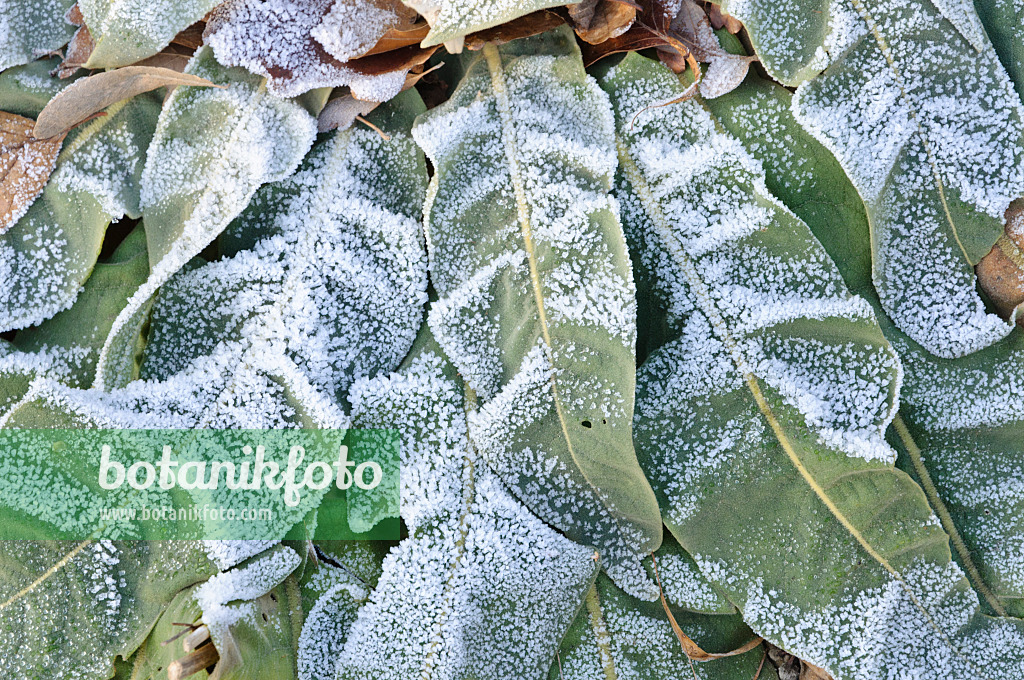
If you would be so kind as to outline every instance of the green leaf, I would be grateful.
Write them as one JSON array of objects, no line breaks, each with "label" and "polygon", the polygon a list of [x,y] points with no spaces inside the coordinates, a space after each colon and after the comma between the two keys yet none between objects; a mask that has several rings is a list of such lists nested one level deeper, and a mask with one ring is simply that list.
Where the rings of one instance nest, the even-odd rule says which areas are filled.
[{"label": "green leaf", "polygon": [[431,30],[421,44],[425,47],[445,43],[461,48],[464,36],[477,31],[501,25],[532,12],[565,4],[564,0],[520,0],[514,3],[485,0],[401,0],[404,4],[416,10],[429,22]]},{"label": "green leaf", "polygon": [[62,60],[58,57],[51,57],[4,70],[0,75],[0,107],[3,111],[35,119],[46,104],[59,92],[76,80],[78,76],[62,80],[49,74],[57,68]]},{"label": "green leaf", "polygon": [[1024,23],[1024,5],[1013,0],[975,0],[974,4],[999,57],[1014,83],[1018,94],[1024,99],[1024,40],[1019,27]]},{"label": "green leaf", "polygon": [[[740,655],[698,663],[689,661],[670,625],[661,603],[641,601],[631,597],[618,588],[602,574],[587,595],[586,606],[579,614],[562,643],[558,656],[549,673],[550,680],[590,680],[603,677],[607,680],[672,680],[691,677],[700,680],[751,680],[757,672],[765,653],[762,645]],[[708,652],[727,652],[740,647],[755,637],[738,614],[719,616],[695,614],[672,606],[673,615],[684,632]],[[770,663],[765,663],[758,677],[764,680],[774,680],[778,677]]]},{"label": "green leaf", "polygon": [[904,363],[905,378],[901,394],[901,418],[894,423],[895,434],[908,459],[905,467],[920,479],[932,505],[952,539],[957,556],[973,584],[996,614],[1024,617],[1024,437],[1024,338],[1019,332],[986,350],[954,361],[935,358],[895,330],[889,333]]},{"label": "green leaf", "polygon": [[627,235],[660,286],[679,336],[649,357],[638,374],[636,438],[641,461],[658,495],[667,525],[707,577],[728,596],[757,634],[830,672],[837,680],[883,677],[899,673],[952,678],[999,677],[1021,673],[1022,623],[983,616],[963,572],[951,561],[947,537],[912,478],[892,467],[894,454],[881,436],[893,416],[899,365],[875,322],[868,303],[849,294],[833,264],[807,228],[766,192],[759,168],[733,138],[716,131],[711,117],[694,101],[644,111],[631,126],[635,114],[650,104],[677,98],[683,88],[665,68],[632,54],[603,81],[617,113],[622,181]]},{"label": "green leaf", "polygon": [[755,75],[748,75],[744,83],[731,92],[702,102],[725,130],[740,140],[749,154],[762,164],[767,189],[805,222],[836,264],[851,291],[870,300],[875,295],[871,275],[870,231],[863,201],[832,154],[798,123],[791,110],[792,95],[787,89]]},{"label": "green leaf", "polygon": [[[763,14],[764,21],[747,25],[759,55],[771,73],[790,85],[806,79],[792,101],[796,119],[835,154],[864,200],[872,232],[873,277],[882,305],[899,328],[929,351],[949,359],[978,350],[1007,335],[1013,326],[987,311],[977,290],[973,266],[988,253],[1003,231],[1004,213],[1012,200],[1024,194],[1024,110],[970,3],[874,0],[858,0],[849,6],[836,0],[757,0],[737,4],[737,18]],[[816,29],[807,41],[803,21],[822,22],[827,14],[831,31],[823,37]],[[773,64],[804,64],[801,77],[790,67],[773,69]]]},{"label": "green leaf", "polygon": [[310,146],[315,133],[315,120],[295,102],[278,99],[266,93],[264,82],[240,69],[227,69],[216,63],[209,48],[200,49],[187,71],[228,87],[224,89],[178,87],[162,110],[143,174],[141,202],[144,214],[152,273],[116,319],[101,355],[95,384],[102,389],[123,386],[124,368],[114,360],[125,355],[124,347],[134,344],[135,333],[156,290],[191,259],[200,253],[246,206],[257,189],[265,183],[282,180],[293,172]]},{"label": "green leaf", "polygon": [[0,24],[3,28],[3,38],[0,42],[0,71],[31,61],[41,54],[62,47],[72,36],[76,28],[65,20],[65,16],[75,2],[71,0],[39,0],[23,1],[19,0],[0,4]]},{"label": "green leaf", "polygon": [[[488,467],[467,436],[468,418],[477,408],[473,395],[455,377],[455,369],[438,355],[439,350],[426,329],[399,373],[359,382],[353,390],[353,414],[358,425],[396,427],[403,435],[401,512],[410,533],[384,560],[382,574],[366,605],[360,611],[336,663],[336,678],[407,678],[417,676],[490,679],[540,676],[548,667],[560,640],[572,621],[598,569],[592,552],[550,529],[521,505]],[[330,667],[335,661],[324,657],[318,665]]]},{"label": "green leaf", "polygon": [[66,141],[46,188],[17,223],[0,234],[0,277],[6,284],[0,288],[0,329],[7,330],[37,324],[72,306],[96,263],[107,226],[114,219],[139,216],[140,177],[143,171],[143,159],[151,138],[159,109],[159,101],[151,96],[140,96],[109,108],[106,116],[92,122]]},{"label": "green leaf", "polygon": [[95,44],[86,64],[86,68],[111,68],[133,64],[155,54],[168,45],[179,32],[200,20],[218,4],[219,0],[161,0],[155,4],[146,0],[80,0],[79,4],[81,11]]},{"label": "green leaf", "polygon": [[74,678],[103,680],[111,675],[115,656],[127,657],[142,644],[163,610],[179,591],[207,578],[216,571],[197,543],[178,541],[85,542],[77,544],[65,542],[0,541],[0,633],[19,642],[4,651],[4,670],[11,678]]},{"label": "green leaf", "polygon": [[606,99],[584,70],[572,35],[566,28],[538,40],[518,41],[500,49],[490,46],[470,66],[451,100],[421,116],[412,132],[437,169],[428,198],[426,223],[432,281],[440,299],[428,318],[435,337],[481,401],[470,422],[472,441],[499,475],[534,512],[578,542],[595,546],[616,582],[651,599],[657,592],[639,569],[639,559],[659,545],[662,532],[655,499],[635,459],[631,436],[636,308],[631,270],[615,204],[608,194],[615,165],[611,118]]},{"label": "green leaf", "polygon": [[[79,421],[105,427],[193,428],[198,427],[348,427],[345,409],[348,388],[353,380],[396,368],[410,347],[421,322],[426,294],[426,261],[419,218],[426,185],[425,161],[407,131],[423,104],[411,90],[375,113],[375,121],[392,134],[389,142],[367,129],[344,131],[323,138],[293,176],[265,187],[229,231],[224,243],[236,249],[233,255],[214,262],[196,261],[163,285],[153,310],[141,379],[108,393],[100,390],[70,390],[49,379],[37,382],[7,424],[25,424],[64,413]],[[393,182],[396,190],[380,191],[386,182]]]},{"label": "green leaf", "polygon": [[307,566],[300,579],[303,602],[303,610],[306,614],[297,647],[298,680],[334,680],[335,672],[333,661],[341,653],[351,627],[355,621],[360,608],[370,595],[366,584],[348,570],[347,566],[337,567],[324,563]]},{"label": "green leaf", "polygon": [[[108,260],[98,262],[72,307],[37,326],[18,332],[13,343],[24,353],[44,353],[60,349],[66,352],[71,373],[63,379],[70,385],[76,387],[89,387],[95,375],[96,362],[114,319],[126,303],[128,298],[149,276],[149,267],[144,228],[140,225],[133,229]],[[137,344],[126,362],[133,370],[126,380],[137,376],[137,356],[141,348]]]},{"label": "green leaf", "polygon": [[[989,607],[1022,616],[1022,571],[1015,559],[1023,550],[1024,491],[1017,488],[1024,464],[1024,454],[1018,442],[1022,409],[1014,395],[1019,392],[1021,345],[1019,332],[980,352],[955,360],[935,358],[888,323],[882,329],[901,355],[905,373],[901,393],[903,424],[893,428],[892,435],[903,435],[899,465],[919,480],[951,538],[954,554]],[[796,125],[787,105],[789,93],[764,81],[750,79],[734,93],[706,104],[764,165],[768,188],[806,221],[838,266],[850,286],[878,307],[870,285],[870,257],[866,218],[854,189],[822,147]]]}]

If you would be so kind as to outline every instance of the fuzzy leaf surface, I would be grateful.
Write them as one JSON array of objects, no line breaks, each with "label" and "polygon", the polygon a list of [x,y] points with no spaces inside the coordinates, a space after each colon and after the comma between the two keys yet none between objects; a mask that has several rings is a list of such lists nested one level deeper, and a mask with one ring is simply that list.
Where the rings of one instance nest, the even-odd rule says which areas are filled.
[{"label": "fuzzy leaf surface", "polygon": [[598,567],[591,550],[570,541],[542,523],[511,495],[474,447],[468,435],[467,415],[477,407],[426,330],[400,372],[360,383],[352,390],[356,424],[372,427],[397,427],[402,433],[402,512],[410,533],[384,560],[381,576],[366,605],[359,612],[337,661],[335,679],[406,678],[423,674],[436,678],[542,678]]},{"label": "fuzzy leaf surface", "polygon": [[130,65],[156,54],[170,43],[177,34],[202,18],[218,4],[217,0],[92,0],[81,0],[78,4],[95,44],[85,68],[110,68]]},{"label": "fuzzy leaf surface", "polygon": [[595,546],[612,575],[628,589],[651,599],[657,593],[638,569],[639,558],[659,546],[661,530],[655,499],[635,459],[631,436],[636,315],[632,275],[615,203],[608,194],[616,162],[607,99],[584,71],[570,31],[566,27],[537,38],[483,49],[448,102],[420,117],[413,133],[437,169],[428,199],[427,228],[432,282],[440,298],[428,318],[436,339],[480,399],[481,407],[470,419],[471,437],[483,456],[528,507],[576,541]]},{"label": "fuzzy leaf surface", "polygon": [[178,87],[163,108],[143,172],[141,199],[152,271],[148,280],[134,293],[127,307],[119,314],[101,354],[96,383],[103,390],[123,385],[115,377],[124,372],[114,359],[125,354],[123,346],[134,342],[135,332],[157,289],[209,244],[243,210],[261,184],[282,180],[294,171],[312,143],[315,132],[315,120],[297,103],[272,97],[258,78],[238,69],[227,69],[217,63],[208,47],[200,49],[187,72],[229,87],[225,89]]},{"label": "fuzzy leaf surface", "polygon": [[903,671],[952,678],[995,677],[1021,669],[1021,622],[984,616],[963,572],[951,561],[948,540],[918,487],[892,464],[894,455],[882,436],[893,414],[900,369],[865,300],[849,295],[836,268],[805,226],[766,192],[760,169],[734,139],[718,131],[696,101],[644,111],[630,127],[634,113],[648,104],[677,97],[682,88],[666,69],[632,54],[604,82],[616,109],[622,170],[625,224],[635,252],[660,289],[679,337],[650,355],[638,374],[636,438],[641,459],[659,496],[667,525],[706,575],[740,608],[747,623],[759,634],[841,679],[874,678]]}]

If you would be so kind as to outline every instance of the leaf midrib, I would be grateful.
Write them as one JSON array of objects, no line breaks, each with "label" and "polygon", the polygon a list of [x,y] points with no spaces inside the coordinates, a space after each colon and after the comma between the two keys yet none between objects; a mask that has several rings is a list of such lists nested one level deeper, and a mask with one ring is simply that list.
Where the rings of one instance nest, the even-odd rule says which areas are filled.
[{"label": "leaf midrib", "polygon": [[952,216],[945,193],[945,187],[929,141],[925,134],[916,112],[914,103],[908,95],[902,75],[896,67],[896,62],[888,42],[882,34],[875,19],[861,0],[850,0],[866,24],[894,76],[900,91],[900,95],[907,109],[908,115],[914,124],[916,132],[925,150],[928,161],[936,186],[945,217],[954,238],[966,262],[973,267],[977,263],[972,261],[960,237],[958,228]]},{"label": "leaf midrib", "polygon": [[677,246],[671,236],[671,228],[645,177],[640,170],[622,139],[621,134],[616,134],[616,142],[621,166],[639,197],[662,245],[679,265],[701,310],[705,314],[715,333],[727,349],[758,407],[790,461],[818,498],[861,547],[898,582],[932,627],[955,654],[974,666],[951,641],[900,574],[864,537],[838,507],[802,462],[763,393],[756,375],[748,368],[736,342],[690,257],[682,248]]},{"label": "leaf midrib", "polygon": [[[516,200],[517,214],[527,256],[533,293],[544,344],[544,350],[552,370],[557,367],[553,352],[553,344],[545,311],[543,289],[534,246],[528,201],[512,136],[513,121],[500,53],[494,43],[487,43],[483,49],[490,75],[501,123],[502,141]],[[553,373],[549,381],[557,416],[569,455],[598,502],[607,510],[607,516],[611,519],[620,535],[626,535],[616,514],[606,503],[605,497],[591,479],[587,469],[582,465],[573,445],[556,380]]]}]

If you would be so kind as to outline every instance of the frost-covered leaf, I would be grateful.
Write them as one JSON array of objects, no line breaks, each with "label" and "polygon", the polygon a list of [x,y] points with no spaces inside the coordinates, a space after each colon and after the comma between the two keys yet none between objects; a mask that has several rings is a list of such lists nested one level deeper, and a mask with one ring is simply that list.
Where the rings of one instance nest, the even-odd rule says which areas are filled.
[{"label": "frost-covered leaf", "polygon": [[[900,329],[935,354],[945,357],[961,356],[991,344],[1008,333],[1011,326],[987,310],[977,290],[973,267],[992,247],[1003,230],[1003,214],[1011,201],[1024,194],[1024,110],[970,3],[920,0],[753,0],[723,5],[746,24],[758,53],[769,72],[790,85],[807,79],[794,96],[793,109],[799,122],[834,152],[863,198],[871,225],[875,284],[884,307]],[[813,31],[804,23],[817,22]]]},{"label": "frost-covered leaf", "polygon": [[311,30],[311,34],[330,55],[342,62],[362,56],[371,50],[390,30],[405,30],[413,25],[417,17],[416,12],[408,8],[399,0],[333,0],[321,22]]},{"label": "frost-covered leaf", "polygon": [[76,422],[109,427],[347,427],[346,393],[352,380],[395,368],[409,349],[422,319],[426,282],[426,261],[419,218],[426,185],[425,162],[407,131],[423,104],[412,90],[373,113],[374,121],[391,135],[388,142],[371,130],[353,130],[324,137],[293,176],[262,188],[220,241],[224,259],[208,263],[198,259],[164,285],[154,306],[140,380],[112,392],[67,389],[51,381],[39,381],[7,423],[24,425],[58,412]]},{"label": "frost-covered leaf", "polygon": [[[660,603],[637,600],[616,587],[607,577],[601,575],[586,597],[586,606],[581,610],[561,646],[558,656],[549,671],[549,680],[593,680],[600,678],[623,680],[673,680],[687,678],[698,680],[749,680],[756,675],[765,651],[759,646],[741,655],[699,663],[691,663],[682,649]],[[703,648],[711,652],[725,652],[738,648],[755,637],[738,615],[700,615],[673,607],[673,614],[681,628]],[[776,680],[778,676],[770,664],[764,664],[758,677],[764,680]]]},{"label": "frost-covered leaf", "polygon": [[201,620],[209,629],[220,658],[210,680],[253,680],[291,677],[295,667],[295,641],[299,634],[301,615],[301,595],[296,580],[291,575],[301,563],[300,557],[291,548],[279,545],[230,570],[217,574],[196,588],[194,596],[202,615]]},{"label": "frost-covered leaf", "polygon": [[307,567],[300,580],[305,616],[297,646],[298,680],[334,680],[334,661],[340,654],[359,609],[370,595],[367,586],[345,568],[332,566],[326,562]]},{"label": "frost-covered leaf", "polygon": [[24,64],[47,52],[58,49],[70,39],[76,28],[65,20],[66,14],[76,0],[7,0],[0,4],[0,71],[16,65]]},{"label": "frost-covered leaf", "polygon": [[506,490],[468,438],[467,414],[477,409],[472,393],[459,384],[452,366],[443,360],[426,330],[400,373],[358,383],[353,390],[353,413],[360,426],[397,427],[402,433],[402,512],[410,533],[384,560],[383,572],[367,604],[360,610],[337,661],[335,678],[407,678],[411,677],[480,678],[539,677],[546,671],[598,568],[591,549],[575,544],[543,524]]},{"label": "frost-covered leaf", "polygon": [[[125,239],[108,259],[97,263],[72,307],[37,326],[20,331],[15,336],[14,345],[25,354],[52,354],[62,356],[69,372],[59,379],[73,387],[89,387],[95,375],[96,362],[113,320],[125,305],[128,298],[148,277],[149,267],[143,226],[139,225]],[[133,369],[129,379],[137,376],[137,354],[141,348],[135,347],[127,362]]]},{"label": "frost-covered leaf", "polygon": [[35,118],[49,100],[64,88],[73,83],[74,79],[62,80],[49,74],[59,65],[60,59],[55,57],[35,61],[3,71],[0,75],[0,97],[4,110],[18,115]]},{"label": "frost-covered leaf", "polygon": [[504,24],[535,11],[565,4],[564,0],[401,0],[408,6],[420,13],[430,24],[431,30],[423,42],[424,46],[438,45],[443,43],[450,44],[453,48],[461,47],[463,38],[471,33]]},{"label": "frost-covered leaf", "polygon": [[35,123],[30,119],[0,110],[0,235],[26,213],[33,202],[42,191],[55,165],[64,137],[60,135],[49,139],[38,139],[31,133]]},{"label": "frost-covered leaf", "polygon": [[0,541],[0,633],[17,642],[0,652],[0,664],[9,678],[80,678],[84,680],[105,680],[110,675],[115,655],[126,657],[142,644],[163,609],[179,591],[209,577],[216,571],[197,544],[183,541],[71,542]]},{"label": "frost-covered leaf", "polygon": [[223,64],[242,67],[268,78],[269,90],[280,96],[294,96],[315,88],[349,86],[356,98],[375,101],[387,101],[401,91],[409,67],[368,75],[358,67],[346,65],[333,56],[314,36],[316,30],[326,20],[330,26],[330,11],[337,0],[227,0],[210,17],[205,34],[206,41]]},{"label": "frost-covered leaf", "polygon": [[984,617],[962,571],[951,561],[947,537],[912,478],[892,467],[893,453],[881,436],[893,415],[900,371],[867,302],[848,293],[835,267],[805,226],[766,192],[760,169],[734,139],[720,132],[696,101],[645,110],[631,127],[634,113],[650,103],[677,97],[682,88],[664,68],[633,54],[604,80],[617,114],[625,223],[634,251],[662,295],[678,337],[650,355],[638,374],[636,439],[641,460],[659,496],[666,523],[706,576],[728,596],[757,634],[827,670],[836,678],[877,678],[900,673],[949,678],[999,677],[1024,670],[1020,647],[1024,634],[1020,622]]},{"label": "frost-covered leaf", "polygon": [[227,69],[217,64],[209,48],[203,48],[195,57],[187,72],[229,87],[225,89],[178,87],[162,110],[143,173],[141,199],[153,272],[118,316],[101,355],[96,384],[103,389],[119,386],[113,374],[124,372],[111,359],[124,355],[123,346],[133,342],[136,330],[156,290],[192,258],[199,254],[245,207],[261,184],[281,180],[293,172],[313,141],[316,125],[311,115],[296,103],[268,95],[258,78],[236,69]]},{"label": "frost-covered leaf", "polygon": [[107,115],[75,131],[58,157],[57,166],[42,194],[18,222],[0,235],[0,279],[6,283],[0,287],[0,329],[22,328],[38,323],[71,306],[96,262],[107,225],[114,219],[139,216],[140,177],[143,169],[144,155],[152,137],[160,102],[151,96],[141,96],[110,108]]},{"label": "frost-covered leaf", "polygon": [[1003,341],[979,353],[953,361],[935,358],[894,330],[890,335],[903,360],[906,374],[902,392],[901,417],[894,429],[911,462],[907,469],[920,478],[933,507],[945,523],[959,557],[977,590],[982,593],[994,612],[1024,617],[1024,425],[1024,338],[1019,331]]},{"label": "frost-covered leaf", "polygon": [[767,189],[805,222],[836,264],[852,292],[870,298],[875,295],[871,275],[871,258],[869,226],[863,202],[834,156],[796,121],[790,107],[792,95],[787,89],[751,74],[737,90],[705,103],[709,110],[728,132],[737,137],[751,156],[762,164]]},{"label": "frost-covered leaf", "polygon": [[155,54],[168,45],[179,32],[201,19],[218,4],[219,0],[140,0],[79,0],[79,7],[94,40],[95,46],[85,68],[109,68],[130,65]]},{"label": "frost-covered leaf", "polygon": [[40,139],[46,139],[65,132],[85,121],[100,111],[115,103],[158,88],[185,85],[199,87],[215,85],[204,78],[170,69],[150,66],[131,66],[92,75],[78,80],[51,99],[38,115],[33,134]]},{"label": "frost-covered leaf", "polygon": [[653,495],[635,459],[631,436],[634,383],[635,306],[633,281],[615,202],[608,195],[615,164],[612,123],[606,97],[584,71],[572,33],[565,27],[540,38],[517,41],[501,48],[486,45],[449,101],[420,117],[413,133],[437,169],[428,200],[427,228],[432,283],[440,298],[428,320],[438,342],[480,399],[481,406],[470,419],[473,442],[495,471],[532,510],[575,540],[596,547],[613,578],[629,590],[652,599],[657,592],[638,568],[639,558],[660,544],[661,525]]}]

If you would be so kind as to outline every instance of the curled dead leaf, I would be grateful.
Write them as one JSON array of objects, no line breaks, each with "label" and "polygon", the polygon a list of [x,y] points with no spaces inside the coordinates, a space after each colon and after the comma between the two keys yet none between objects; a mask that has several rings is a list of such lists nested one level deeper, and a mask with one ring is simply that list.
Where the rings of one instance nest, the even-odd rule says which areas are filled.
[{"label": "curled dead leaf", "polygon": [[626,32],[634,23],[639,6],[630,0],[584,0],[576,5],[569,5],[567,9],[577,35],[587,43],[598,44],[619,36]]},{"label": "curled dead leaf", "polygon": [[[1011,204],[1005,214],[1006,223],[1004,230],[990,252],[978,262],[976,272],[980,287],[989,297],[1001,315],[1008,318],[1018,306],[1024,303],[1024,199],[1018,199]],[[1024,326],[1024,318],[1019,318],[1018,323]]]},{"label": "curled dead leaf", "polygon": [[36,123],[28,118],[0,111],[0,233],[4,232],[20,219],[43,190],[54,168],[65,134],[45,139],[36,138],[32,131]]},{"label": "curled dead leaf", "polygon": [[224,88],[198,76],[181,73],[167,68],[148,66],[129,66],[80,79],[54,97],[44,108],[36,120],[34,133],[37,138],[44,139],[65,133],[98,112],[119,101],[165,86],[180,86],[180,85]]},{"label": "curled dead leaf", "polygon": [[763,638],[755,637],[740,647],[725,653],[710,653],[705,651],[682,630],[672,613],[664,594],[658,572],[656,555],[651,554],[655,577],[659,590],[661,603],[671,626],[684,652],[691,661],[707,661],[739,655],[750,651],[764,642]]},{"label": "curled dead leaf", "polygon": [[540,10],[523,16],[507,23],[477,32],[466,36],[464,45],[467,49],[475,51],[482,49],[485,44],[490,43],[497,45],[505,44],[514,40],[540,34],[564,24],[567,20],[551,10]]},{"label": "curled dead leaf", "polygon": [[[337,129],[346,130],[357,120],[367,115],[379,106],[379,102],[358,100],[349,92],[328,102],[318,117],[318,132],[322,133]],[[403,91],[412,87],[425,76],[441,67],[444,64],[438,64],[430,69],[417,73],[411,73],[407,75]]]}]

